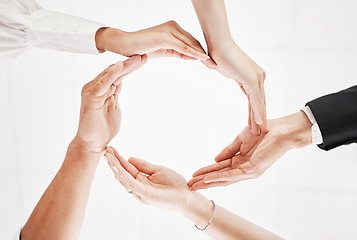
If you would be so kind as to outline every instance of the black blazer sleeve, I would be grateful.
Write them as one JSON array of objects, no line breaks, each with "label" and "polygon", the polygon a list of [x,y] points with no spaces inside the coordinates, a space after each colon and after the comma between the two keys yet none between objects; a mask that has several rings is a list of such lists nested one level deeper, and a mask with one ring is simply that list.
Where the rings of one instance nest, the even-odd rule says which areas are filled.
[{"label": "black blazer sleeve", "polygon": [[318,124],[322,134],[323,142],[322,144],[318,145],[321,149],[328,150],[332,149],[344,144],[349,144],[357,141],[357,85],[342,91],[324,96],[309,102],[305,105],[309,106]]}]

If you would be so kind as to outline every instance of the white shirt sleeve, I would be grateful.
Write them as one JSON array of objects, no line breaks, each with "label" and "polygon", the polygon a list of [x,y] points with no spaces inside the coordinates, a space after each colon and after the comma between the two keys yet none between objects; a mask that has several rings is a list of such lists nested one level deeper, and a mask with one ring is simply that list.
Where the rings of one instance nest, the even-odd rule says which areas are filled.
[{"label": "white shirt sleeve", "polygon": [[321,144],[323,143],[323,139],[321,131],[315,118],[309,106],[306,106],[301,109],[307,116],[312,125],[311,131],[312,135],[312,142],[317,145]]},{"label": "white shirt sleeve", "polygon": [[13,238],[13,240],[20,240],[20,237],[21,229],[19,230],[18,231]]},{"label": "white shirt sleeve", "polygon": [[99,53],[96,47],[95,36],[97,29],[108,26],[81,18],[43,9],[35,0],[0,0],[0,57],[15,57],[19,55],[27,49],[34,47],[54,49],[64,51],[82,53]]}]

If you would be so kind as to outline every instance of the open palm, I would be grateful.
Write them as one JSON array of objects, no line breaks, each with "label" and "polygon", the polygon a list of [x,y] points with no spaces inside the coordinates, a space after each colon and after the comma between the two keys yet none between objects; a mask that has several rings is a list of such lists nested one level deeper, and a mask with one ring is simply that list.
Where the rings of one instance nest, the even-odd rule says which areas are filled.
[{"label": "open palm", "polygon": [[189,203],[187,200],[191,198],[186,196],[188,196],[192,194],[188,186],[185,178],[173,170],[160,166],[152,164],[137,158],[131,158],[127,161],[121,156],[119,154],[114,148],[110,147],[105,154],[116,178],[125,188],[129,192],[133,191],[133,195],[140,201],[147,204],[163,207],[171,210],[178,211],[182,209],[186,209]]}]

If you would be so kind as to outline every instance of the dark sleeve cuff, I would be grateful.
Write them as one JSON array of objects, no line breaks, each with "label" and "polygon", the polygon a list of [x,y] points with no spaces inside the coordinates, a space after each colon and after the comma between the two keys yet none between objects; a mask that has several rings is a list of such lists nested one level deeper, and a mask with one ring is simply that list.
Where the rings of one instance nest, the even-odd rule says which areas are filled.
[{"label": "dark sleeve cuff", "polygon": [[342,91],[324,96],[309,102],[305,105],[309,106],[320,128],[323,139],[323,144],[318,145],[321,149],[328,150],[332,149],[345,144],[356,143],[357,141],[357,85]]}]

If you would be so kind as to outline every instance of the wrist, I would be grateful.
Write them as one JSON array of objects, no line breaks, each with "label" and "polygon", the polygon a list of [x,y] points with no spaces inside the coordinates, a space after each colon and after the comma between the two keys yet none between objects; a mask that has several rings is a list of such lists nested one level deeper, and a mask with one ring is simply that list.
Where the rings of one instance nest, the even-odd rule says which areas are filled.
[{"label": "wrist", "polygon": [[310,121],[306,115],[301,111],[297,112],[297,113],[284,117],[279,120],[283,121],[280,123],[282,127],[282,133],[281,131],[282,140],[288,145],[289,149],[305,147],[306,146],[312,144],[312,136],[311,129],[312,125]]},{"label": "wrist", "polygon": [[94,160],[99,160],[101,157],[104,151],[105,147],[104,147],[101,149],[99,149],[93,148],[76,136],[72,141],[69,146],[68,149],[68,153],[74,153],[77,155],[79,155],[85,157],[85,159]]},{"label": "wrist", "polygon": [[186,209],[182,212],[183,217],[184,216],[197,226],[197,227],[202,228],[206,226],[210,219],[211,218],[213,209],[212,202],[199,193],[197,192],[192,191],[188,200],[188,204]]},{"label": "wrist", "polygon": [[123,46],[125,46],[124,42],[125,40],[126,32],[122,31],[118,29],[107,27],[109,28],[100,28],[96,33],[95,39],[96,43],[96,46],[99,51],[108,51],[120,54],[122,54],[123,50]]},{"label": "wrist", "polygon": [[218,36],[214,38],[212,36],[210,39],[206,39],[207,47],[209,53],[217,53],[221,52],[224,53],[228,50],[229,52],[232,48],[237,47],[237,46],[235,42],[231,36],[230,35],[225,37],[220,36],[220,37]]}]

